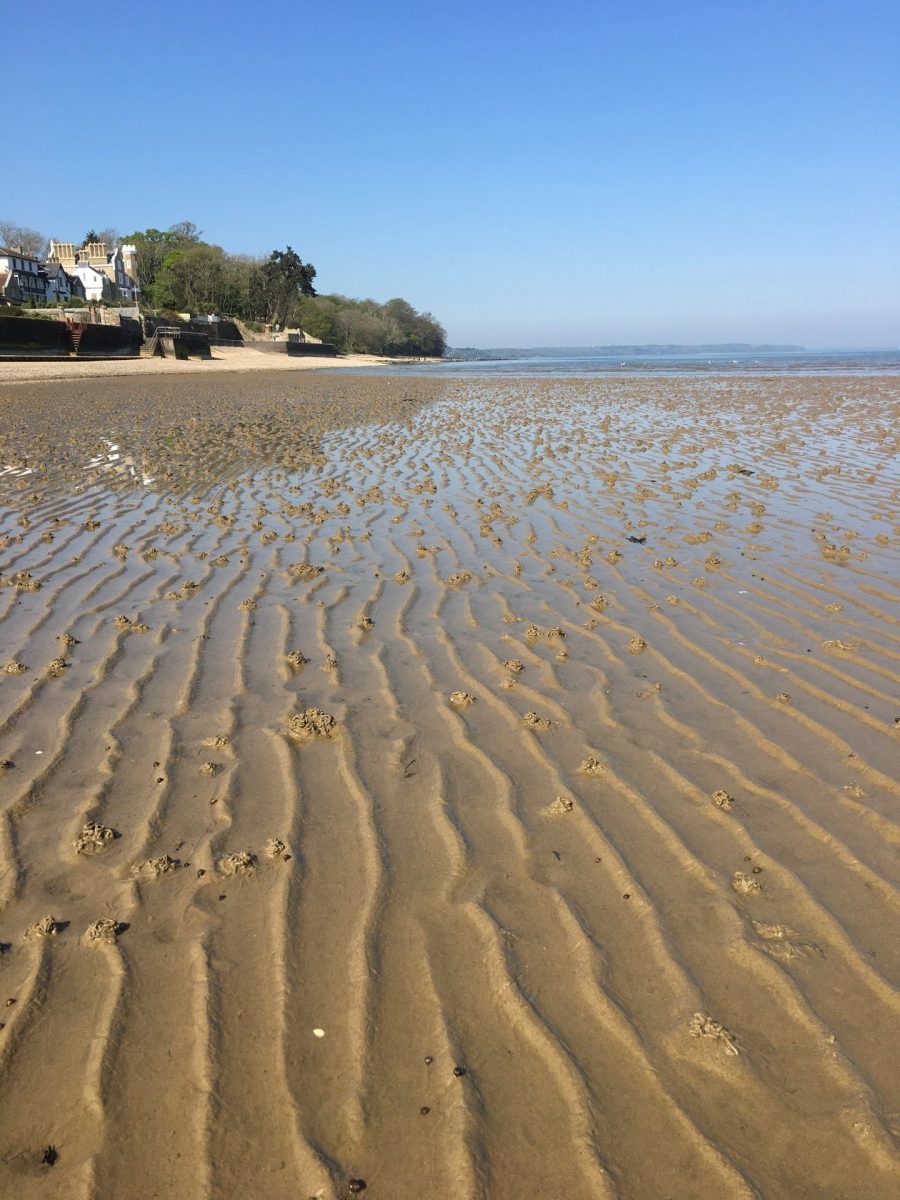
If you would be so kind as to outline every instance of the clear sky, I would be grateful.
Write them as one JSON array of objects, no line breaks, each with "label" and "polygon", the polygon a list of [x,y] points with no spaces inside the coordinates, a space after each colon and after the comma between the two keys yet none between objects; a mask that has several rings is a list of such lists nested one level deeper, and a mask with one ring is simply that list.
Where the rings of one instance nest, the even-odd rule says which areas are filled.
[{"label": "clear sky", "polygon": [[589,2],[366,0],[246,0],[66,3],[4,0],[4,166],[0,180],[0,215],[62,239],[80,239],[90,226],[130,230],[191,219],[209,240],[235,252],[262,253],[289,243],[318,269],[318,289],[384,300],[399,294],[442,320],[454,345],[598,344],[610,342],[775,341],[824,346],[900,346],[900,4],[895,0],[596,0]]}]

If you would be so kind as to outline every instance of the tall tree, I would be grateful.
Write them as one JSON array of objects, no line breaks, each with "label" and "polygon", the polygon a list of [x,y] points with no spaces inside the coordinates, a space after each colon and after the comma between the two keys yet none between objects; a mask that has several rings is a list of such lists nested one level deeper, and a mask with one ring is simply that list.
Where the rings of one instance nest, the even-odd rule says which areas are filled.
[{"label": "tall tree", "polygon": [[9,248],[19,248],[26,254],[41,258],[46,256],[48,245],[48,239],[40,232],[8,220],[0,220],[0,244]]},{"label": "tall tree", "polygon": [[193,222],[186,220],[172,224],[169,228],[167,232],[171,235],[172,239],[182,245],[193,244],[200,244],[202,237],[202,230]]},{"label": "tall tree", "polygon": [[106,245],[107,250],[111,250],[119,244],[120,236],[117,230],[111,227],[107,227],[99,230],[92,228],[86,233],[81,244],[82,249],[91,244],[101,243]]},{"label": "tall tree", "polygon": [[266,319],[273,324],[285,325],[303,296],[315,296],[316,292],[313,286],[316,270],[311,264],[304,264],[290,245],[284,251],[274,250],[261,267],[261,279],[266,311]]}]

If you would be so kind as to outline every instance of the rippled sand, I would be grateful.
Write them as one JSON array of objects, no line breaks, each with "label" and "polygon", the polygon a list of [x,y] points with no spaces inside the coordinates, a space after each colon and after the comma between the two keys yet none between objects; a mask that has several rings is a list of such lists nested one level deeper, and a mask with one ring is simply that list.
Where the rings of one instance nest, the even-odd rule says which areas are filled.
[{"label": "rippled sand", "polygon": [[302,1200],[364,1194],[376,1200],[720,1200],[740,1197],[892,1200],[900,1194],[900,811],[898,379],[509,381],[280,376],[132,379],[2,387],[0,617],[0,1197]]}]

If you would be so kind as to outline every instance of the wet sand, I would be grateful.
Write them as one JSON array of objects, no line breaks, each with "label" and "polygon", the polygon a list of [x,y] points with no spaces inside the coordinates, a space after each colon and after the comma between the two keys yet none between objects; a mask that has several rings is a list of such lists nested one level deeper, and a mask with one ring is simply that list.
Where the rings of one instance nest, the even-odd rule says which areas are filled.
[{"label": "wet sand", "polygon": [[0,386],[0,659],[0,1197],[308,1200],[363,1194],[376,1200],[731,1200],[900,1196],[900,744],[898,588],[900,378],[466,380],[202,374]]}]

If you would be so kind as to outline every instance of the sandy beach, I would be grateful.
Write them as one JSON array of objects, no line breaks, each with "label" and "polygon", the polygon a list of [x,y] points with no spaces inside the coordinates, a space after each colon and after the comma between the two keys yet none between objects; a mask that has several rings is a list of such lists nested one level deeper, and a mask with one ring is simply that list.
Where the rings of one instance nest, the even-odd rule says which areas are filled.
[{"label": "sandy beach", "polygon": [[18,382],[74,381],[93,378],[189,375],[196,378],[211,374],[228,373],[304,371],[343,367],[360,367],[382,365],[398,361],[372,355],[354,354],[331,356],[290,357],[286,354],[263,352],[250,346],[213,348],[211,359],[182,359],[151,357],[123,359],[73,359],[66,362],[35,361],[0,362],[0,384]]},{"label": "sandy beach", "polygon": [[898,378],[460,379],[337,376],[307,368],[348,363],[266,357],[263,371],[240,351],[211,362],[64,364],[64,384],[30,363],[0,365],[0,1196],[12,1200],[334,1200],[361,1193],[374,1200],[895,1200],[900,1193],[900,707]]}]

